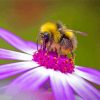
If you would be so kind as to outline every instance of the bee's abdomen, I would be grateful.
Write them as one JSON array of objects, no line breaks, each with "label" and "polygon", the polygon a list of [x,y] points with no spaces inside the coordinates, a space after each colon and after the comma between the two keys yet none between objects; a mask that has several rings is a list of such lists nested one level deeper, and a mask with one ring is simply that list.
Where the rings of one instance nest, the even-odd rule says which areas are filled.
[{"label": "bee's abdomen", "polygon": [[63,38],[61,42],[60,43],[61,47],[65,48],[63,49],[68,49],[72,50],[73,49],[73,45],[71,41],[72,40],[66,39],[68,38]]}]

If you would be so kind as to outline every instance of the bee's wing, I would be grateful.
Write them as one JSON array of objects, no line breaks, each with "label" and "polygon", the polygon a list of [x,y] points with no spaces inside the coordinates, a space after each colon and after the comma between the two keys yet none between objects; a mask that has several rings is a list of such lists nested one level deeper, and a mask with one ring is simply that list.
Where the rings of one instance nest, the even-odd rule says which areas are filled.
[{"label": "bee's wing", "polygon": [[79,31],[73,30],[69,30],[75,33],[82,34],[80,35],[87,36],[87,33]]},{"label": "bee's wing", "polygon": [[68,38],[63,38],[60,44],[66,48],[64,49],[68,49],[68,48],[72,49],[73,47],[71,40],[67,39]]},{"label": "bee's wing", "polygon": [[75,31],[75,33],[78,33],[84,36],[87,36],[87,33],[78,31]]}]

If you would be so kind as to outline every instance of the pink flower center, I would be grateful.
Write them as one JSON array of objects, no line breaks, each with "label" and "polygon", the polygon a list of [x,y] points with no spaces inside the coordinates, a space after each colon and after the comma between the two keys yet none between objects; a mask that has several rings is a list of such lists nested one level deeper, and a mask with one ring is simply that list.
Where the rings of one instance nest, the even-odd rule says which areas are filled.
[{"label": "pink flower center", "polygon": [[39,50],[36,52],[35,53],[33,56],[33,60],[39,63],[40,66],[43,66],[48,69],[54,69],[55,71],[59,71],[63,73],[72,73],[74,70],[74,63],[73,59],[69,58],[65,56],[62,56],[58,57],[57,53],[53,52],[48,52],[43,50]]}]

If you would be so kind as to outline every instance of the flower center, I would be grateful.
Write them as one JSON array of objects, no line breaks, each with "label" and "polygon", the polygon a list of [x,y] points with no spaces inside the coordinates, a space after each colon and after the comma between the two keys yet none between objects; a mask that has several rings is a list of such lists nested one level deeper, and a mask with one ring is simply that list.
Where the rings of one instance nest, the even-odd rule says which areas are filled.
[{"label": "flower center", "polygon": [[74,70],[74,63],[73,59],[69,58],[66,56],[62,56],[58,57],[57,53],[53,52],[48,52],[43,50],[39,50],[36,52],[35,53],[33,56],[33,60],[39,63],[41,67],[42,66],[43,66],[48,69],[54,69],[55,71],[59,71],[63,73],[72,73]]}]

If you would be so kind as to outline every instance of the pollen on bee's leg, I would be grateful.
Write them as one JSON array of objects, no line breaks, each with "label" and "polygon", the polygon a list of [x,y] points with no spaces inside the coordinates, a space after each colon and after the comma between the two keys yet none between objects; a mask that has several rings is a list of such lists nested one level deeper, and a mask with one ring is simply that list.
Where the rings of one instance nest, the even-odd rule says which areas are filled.
[{"label": "pollen on bee's leg", "polygon": [[39,63],[40,65],[41,66],[42,66],[48,69],[52,69],[56,71],[59,71],[63,73],[72,73],[74,70],[74,60],[71,58],[66,57],[68,56],[62,56],[64,55],[60,56],[57,56],[59,55],[55,52],[49,52],[45,50],[41,50],[41,49],[37,51],[33,56],[33,60]]}]

